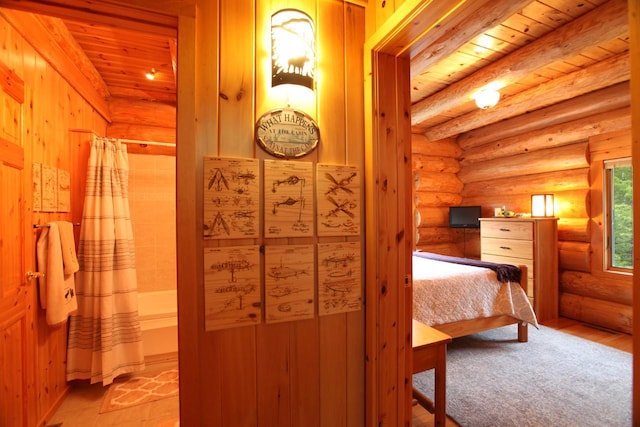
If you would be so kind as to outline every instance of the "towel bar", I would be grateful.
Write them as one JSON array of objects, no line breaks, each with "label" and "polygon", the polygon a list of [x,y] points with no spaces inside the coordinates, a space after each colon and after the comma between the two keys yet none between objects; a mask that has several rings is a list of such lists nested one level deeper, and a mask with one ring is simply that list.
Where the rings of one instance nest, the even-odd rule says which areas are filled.
[{"label": "towel bar", "polygon": [[[51,227],[47,224],[33,224],[33,228],[46,228]],[[73,223],[73,226],[80,226],[80,223]]]}]

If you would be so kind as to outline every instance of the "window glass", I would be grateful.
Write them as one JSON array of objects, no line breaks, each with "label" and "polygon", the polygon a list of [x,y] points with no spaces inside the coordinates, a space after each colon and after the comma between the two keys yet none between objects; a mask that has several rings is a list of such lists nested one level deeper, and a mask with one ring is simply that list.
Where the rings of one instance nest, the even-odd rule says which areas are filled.
[{"label": "window glass", "polygon": [[633,268],[633,226],[632,195],[632,175],[631,158],[605,161],[605,198],[604,211],[606,223],[605,229],[606,255],[606,264],[608,269],[625,271]]}]

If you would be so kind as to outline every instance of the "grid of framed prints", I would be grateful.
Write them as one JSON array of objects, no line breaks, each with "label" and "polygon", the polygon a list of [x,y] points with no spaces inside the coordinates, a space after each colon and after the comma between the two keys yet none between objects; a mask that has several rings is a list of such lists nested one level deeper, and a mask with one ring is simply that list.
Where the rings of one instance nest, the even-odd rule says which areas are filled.
[{"label": "grid of framed prints", "polygon": [[[205,330],[214,330],[265,323],[293,321],[362,309],[361,241],[352,241],[361,234],[361,177],[358,167],[344,165],[316,164],[299,161],[267,160],[205,156],[204,161],[203,239],[231,242],[235,239],[252,239],[254,244],[204,248]],[[351,241],[324,243],[315,240],[325,236],[352,237]],[[263,246],[255,244],[262,236],[265,240]],[[295,243],[296,238],[304,238],[299,245]]]}]

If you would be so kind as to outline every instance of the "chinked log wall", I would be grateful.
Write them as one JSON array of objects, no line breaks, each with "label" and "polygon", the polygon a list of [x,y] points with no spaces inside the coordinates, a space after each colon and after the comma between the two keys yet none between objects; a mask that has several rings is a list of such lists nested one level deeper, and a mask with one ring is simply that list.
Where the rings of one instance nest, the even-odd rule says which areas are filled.
[{"label": "chinked log wall", "polygon": [[[150,141],[166,143],[176,143],[176,106],[164,103],[139,100],[137,101],[115,97],[108,101],[111,118],[111,122],[107,128],[107,136],[111,137],[145,141]],[[175,155],[175,148],[150,145],[145,146],[135,145],[129,145],[128,151],[132,153]]]},{"label": "chinked log wall", "polygon": [[601,199],[602,183],[599,160],[631,156],[630,120],[628,83],[606,89],[609,101],[614,97],[618,100],[610,104],[610,109],[589,116],[564,122],[553,122],[553,117],[570,116],[569,109],[582,109],[602,95],[599,91],[558,105],[460,135],[457,140],[430,141],[423,135],[413,134],[413,162],[415,181],[416,242],[419,249],[447,254],[479,257],[479,233],[475,230],[456,230],[448,228],[448,207],[452,205],[482,205],[484,217],[493,215],[494,208],[503,206],[517,212],[530,212],[530,195],[534,193],[554,193],[556,198],[556,216],[560,218],[558,227],[560,278],[560,315],[627,333],[631,332],[632,277],[602,272],[602,213],[592,211],[592,197]]}]

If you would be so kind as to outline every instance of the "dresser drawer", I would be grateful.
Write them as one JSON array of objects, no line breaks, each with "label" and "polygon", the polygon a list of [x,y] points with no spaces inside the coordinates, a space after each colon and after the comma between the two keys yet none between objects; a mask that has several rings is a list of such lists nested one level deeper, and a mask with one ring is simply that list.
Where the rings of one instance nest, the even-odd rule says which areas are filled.
[{"label": "dresser drawer", "polygon": [[481,239],[481,254],[490,254],[502,257],[508,257],[519,258],[529,260],[533,259],[533,242],[526,240],[507,239],[495,238],[488,238],[483,236]]},{"label": "dresser drawer", "polygon": [[513,220],[506,221],[482,221],[481,226],[481,237],[489,237],[524,240],[533,240],[533,223],[529,222]]}]

